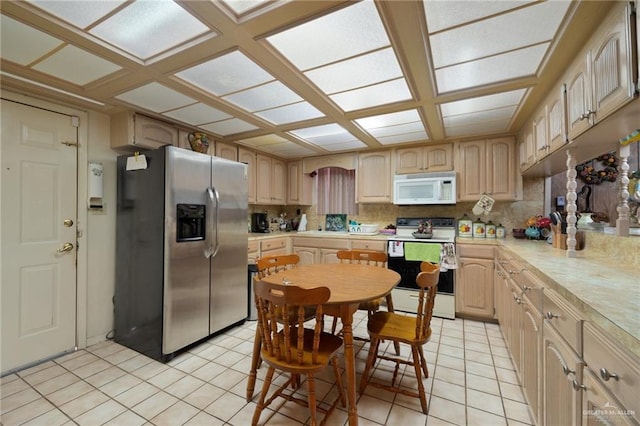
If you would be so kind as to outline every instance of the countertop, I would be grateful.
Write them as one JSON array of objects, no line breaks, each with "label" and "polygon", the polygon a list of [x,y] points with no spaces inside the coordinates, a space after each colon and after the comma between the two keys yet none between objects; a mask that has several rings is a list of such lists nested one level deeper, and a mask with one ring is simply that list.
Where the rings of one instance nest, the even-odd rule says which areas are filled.
[{"label": "countertop", "polygon": [[[544,241],[535,241],[509,238],[503,239],[490,239],[456,238],[456,244],[487,244],[505,247],[513,254],[516,259],[527,264],[527,269],[547,286],[572,303],[585,319],[597,325],[637,356],[640,357],[640,270],[636,263],[627,263],[619,257],[591,250],[577,251],[577,258],[566,258],[566,251],[554,248]],[[304,232],[277,232],[266,234],[249,234],[250,239],[257,240],[287,236],[299,236],[323,238],[364,238],[380,240],[387,240],[390,236],[382,234],[371,236],[349,234],[345,232],[306,231]]]}]

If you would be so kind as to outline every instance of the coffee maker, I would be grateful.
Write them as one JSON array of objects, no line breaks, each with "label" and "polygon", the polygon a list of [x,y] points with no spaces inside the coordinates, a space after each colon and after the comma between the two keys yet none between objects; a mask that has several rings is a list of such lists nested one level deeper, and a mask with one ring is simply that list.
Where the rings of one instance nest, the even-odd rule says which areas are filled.
[{"label": "coffee maker", "polygon": [[266,233],[270,232],[267,214],[266,212],[262,213],[251,213],[251,233]]}]

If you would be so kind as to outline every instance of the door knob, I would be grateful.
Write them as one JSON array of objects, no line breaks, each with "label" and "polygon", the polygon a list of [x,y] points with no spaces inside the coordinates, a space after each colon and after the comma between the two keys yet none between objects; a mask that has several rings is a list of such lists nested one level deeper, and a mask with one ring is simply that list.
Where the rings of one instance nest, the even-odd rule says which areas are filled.
[{"label": "door knob", "polygon": [[74,246],[72,243],[66,242],[68,243],[63,243],[65,244],[61,248],[56,251],[59,253],[64,253],[73,250]]},{"label": "door knob", "polygon": [[73,220],[69,219],[64,219],[63,223],[65,227],[69,227],[73,226]]}]

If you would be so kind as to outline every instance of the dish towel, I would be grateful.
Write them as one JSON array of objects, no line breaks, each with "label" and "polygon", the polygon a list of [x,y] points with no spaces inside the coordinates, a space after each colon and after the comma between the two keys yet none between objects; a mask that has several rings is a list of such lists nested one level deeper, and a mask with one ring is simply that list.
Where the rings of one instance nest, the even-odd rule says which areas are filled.
[{"label": "dish towel", "polygon": [[445,272],[450,269],[457,269],[458,267],[457,259],[455,251],[455,247],[453,243],[443,243],[442,246],[442,250],[441,255],[442,261],[440,265],[441,272]]},{"label": "dish towel", "polygon": [[404,256],[404,251],[403,242],[401,241],[389,241],[388,244],[388,256],[391,257],[400,257]]},{"label": "dish towel", "polygon": [[432,263],[440,263],[441,244],[437,243],[415,243],[407,242],[404,247],[405,253],[405,259],[409,261],[428,261]]}]

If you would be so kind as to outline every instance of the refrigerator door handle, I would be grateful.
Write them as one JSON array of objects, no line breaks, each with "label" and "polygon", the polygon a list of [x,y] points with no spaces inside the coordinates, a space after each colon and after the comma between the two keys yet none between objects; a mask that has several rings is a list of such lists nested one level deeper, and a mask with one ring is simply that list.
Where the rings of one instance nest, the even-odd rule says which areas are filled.
[{"label": "refrigerator door handle", "polygon": [[213,187],[209,187],[207,190],[207,207],[209,212],[207,220],[207,235],[206,240],[205,257],[210,258],[215,257],[219,250],[218,233],[218,220],[219,192]]}]

